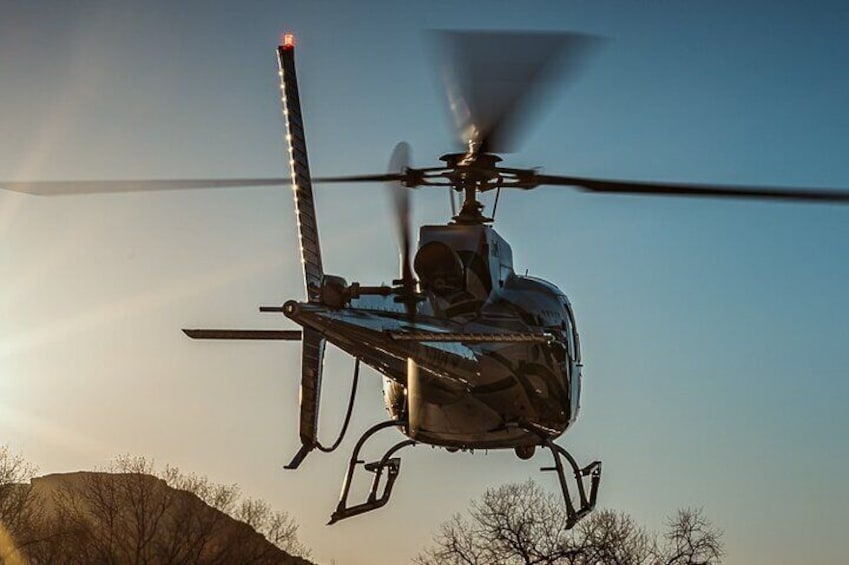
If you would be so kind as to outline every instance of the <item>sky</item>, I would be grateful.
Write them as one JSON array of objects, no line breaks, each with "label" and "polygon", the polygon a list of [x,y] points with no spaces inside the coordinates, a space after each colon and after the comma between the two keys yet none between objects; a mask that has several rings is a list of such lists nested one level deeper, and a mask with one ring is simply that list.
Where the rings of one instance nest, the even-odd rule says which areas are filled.
[{"label": "sky", "polygon": [[[190,1],[0,0],[0,179],[18,180],[287,176],[288,172],[274,50],[282,31],[296,32],[298,76],[313,174],[381,173],[397,141],[411,143],[414,165],[426,166],[456,147],[426,39],[428,29],[572,30],[608,38],[579,78],[542,109],[517,153],[505,156],[507,166],[539,166],[549,173],[609,178],[849,188],[849,77],[846,3],[702,0],[470,2]],[[290,328],[280,315],[259,314],[256,306],[304,296],[292,199],[287,187],[43,198],[0,191],[0,439],[47,473],[104,467],[113,456],[129,452],[231,484],[292,514],[318,563],[390,565],[409,561],[449,517],[491,487],[533,478],[556,493],[555,478],[537,470],[550,463],[544,453],[525,463],[508,452],[450,454],[423,445],[407,451],[391,503],[379,511],[326,527],[357,432],[385,418],[378,375],[366,370],[349,436],[336,454],[312,454],[296,473],[281,469],[297,449],[298,344],[191,342],[178,331],[183,327]],[[495,227],[512,245],[516,270],[549,279],[568,293],[581,331],[585,378],[580,421],[560,440],[581,462],[604,461],[599,505],[627,512],[655,531],[680,507],[699,507],[724,533],[728,564],[844,563],[844,529],[849,520],[848,378],[849,206],[592,195],[542,188],[502,195]],[[315,197],[326,271],[365,283],[388,281],[397,273],[397,249],[382,186],[320,186]],[[331,442],[344,416],[353,361],[331,347],[326,363],[321,436]],[[450,211],[445,193],[419,190],[414,196],[417,223],[445,223]]]}]

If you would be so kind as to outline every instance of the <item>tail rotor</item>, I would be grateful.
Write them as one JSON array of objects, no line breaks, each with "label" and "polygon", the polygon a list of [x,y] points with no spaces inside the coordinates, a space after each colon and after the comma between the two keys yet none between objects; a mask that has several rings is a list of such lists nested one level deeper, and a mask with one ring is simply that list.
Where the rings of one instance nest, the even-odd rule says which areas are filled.
[{"label": "tail rotor", "polygon": [[[400,278],[392,282],[400,288],[396,294],[396,300],[403,303],[409,320],[414,321],[418,299],[416,290],[417,282],[414,276],[412,266],[412,231],[410,197],[410,189],[404,180],[394,180],[385,182],[390,195],[395,222],[400,255]],[[403,179],[410,168],[410,158],[411,152],[409,144],[405,142],[400,142],[395,147],[391,155],[389,163],[389,174],[397,173],[399,178]]]}]

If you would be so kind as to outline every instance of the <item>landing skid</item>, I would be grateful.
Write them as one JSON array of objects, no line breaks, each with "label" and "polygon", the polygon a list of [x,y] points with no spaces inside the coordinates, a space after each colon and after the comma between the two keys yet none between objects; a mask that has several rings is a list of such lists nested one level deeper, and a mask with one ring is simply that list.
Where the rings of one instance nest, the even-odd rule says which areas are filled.
[{"label": "landing skid", "polygon": [[[339,502],[328,524],[333,524],[341,520],[380,508],[388,503],[395,482],[400,472],[401,459],[393,455],[405,447],[415,445],[416,441],[410,439],[399,442],[389,449],[379,460],[369,463],[359,459],[360,451],[367,440],[380,430],[391,427],[408,427],[408,421],[393,419],[377,424],[366,430],[358,441],[351,455],[343,484]],[[557,473],[567,512],[566,528],[570,529],[595,507],[601,475],[601,462],[596,461],[583,468],[579,467],[574,458],[562,447],[554,443],[549,434],[543,429],[528,423],[515,424],[511,427],[518,427],[539,437],[540,443],[553,454],[554,467],[541,467],[541,471],[553,471]],[[349,424],[356,394],[359,372],[359,358],[355,364],[351,395],[344,423],[338,438],[329,448],[320,444],[313,433],[309,442],[304,441],[300,450],[285,468],[296,469],[313,449],[317,448],[321,451],[332,452],[340,445]],[[349,506],[348,499],[355,471],[358,464],[363,464],[365,470],[374,474],[366,502]],[[577,508],[570,495],[567,478],[564,470],[563,459],[568,462],[576,482],[578,495]],[[382,491],[378,494],[384,471],[386,475]],[[585,485],[585,477],[589,477],[589,494]],[[310,420],[314,420],[314,414],[310,414]]]},{"label": "landing skid", "polygon": [[[414,440],[408,439],[395,444],[377,461],[367,463],[359,458],[360,451],[367,440],[380,430],[391,427],[406,426],[406,422],[402,420],[389,420],[372,426],[364,433],[357,443],[350,458],[338,505],[327,525],[333,524],[341,520],[380,508],[388,503],[394,484],[400,472],[401,459],[393,456],[403,448],[417,444]],[[556,471],[567,511],[566,529],[571,529],[580,520],[595,508],[601,476],[601,461],[594,461],[582,469],[567,450],[557,444],[541,430],[528,426],[522,426],[526,430],[539,435],[541,442],[552,454],[554,461],[554,467],[543,467],[540,471]],[[368,497],[365,502],[354,505],[347,504],[356,467],[361,464],[374,475]],[[568,462],[576,482],[578,495],[577,506],[570,495],[563,459]],[[378,494],[384,470],[387,474],[382,491]],[[589,477],[589,493],[585,484],[585,477]]]},{"label": "landing skid", "polygon": [[[594,509],[601,477],[601,461],[595,461],[583,468],[579,467],[574,458],[562,447],[554,443],[550,438],[546,437],[543,442],[553,455],[555,467],[542,467],[540,471],[556,471],[565,503],[567,514],[566,529],[571,529],[576,523]],[[565,457],[572,469],[577,486],[578,494],[578,506],[576,510],[570,495],[562,461]],[[584,477],[590,477],[589,497],[587,494],[584,482]]]},{"label": "landing skid", "polygon": [[[377,461],[367,463],[359,459],[359,453],[366,440],[379,431],[388,427],[405,426],[406,422],[399,420],[389,420],[373,426],[366,431],[357,443],[350,459],[339,502],[328,523],[330,525],[344,519],[380,508],[388,502],[395,482],[400,471],[401,459],[392,456],[403,448],[415,444],[415,440],[404,440],[394,445]],[[363,464],[365,470],[374,474],[368,498],[365,502],[351,506],[348,505],[348,498],[355,469],[358,464]],[[387,474],[383,489],[378,497],[378,491],[380,482],[385,469]]]}]

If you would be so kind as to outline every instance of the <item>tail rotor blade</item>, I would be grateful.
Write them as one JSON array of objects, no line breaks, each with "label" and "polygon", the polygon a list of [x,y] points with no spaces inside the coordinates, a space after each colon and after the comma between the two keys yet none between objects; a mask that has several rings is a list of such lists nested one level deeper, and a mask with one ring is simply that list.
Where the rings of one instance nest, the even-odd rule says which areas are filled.
[{"label": "tail rotor blade", "polygon": [[[414,293],[416,284],[412,269],[412,230],[409,193],[410,189],[400,181],[386,183],[390,193],[397,230],[401,262],[400,275],[404,293],[403,297],[408,316],[412,319],[415,313],[415,306]],[[391,155],[389,163],[389,173],[398,173],[403,176],[410,165],[410,156],[411,152],[409,144],[405,142],[401,142],[396,145]]]},{"label": "tail rotor blade", "polygon": [[[409,254],[411,225],[410,214],[409,190],[401,181],[391,181],[386,184],[391,198],[396,224],[398,241],[402,255],[402,259]],[[410,146],[405,142],[400,142],[395,147],[390,158],[389,167],[389,173],[398,172],[403,173],[410,165]]]}]

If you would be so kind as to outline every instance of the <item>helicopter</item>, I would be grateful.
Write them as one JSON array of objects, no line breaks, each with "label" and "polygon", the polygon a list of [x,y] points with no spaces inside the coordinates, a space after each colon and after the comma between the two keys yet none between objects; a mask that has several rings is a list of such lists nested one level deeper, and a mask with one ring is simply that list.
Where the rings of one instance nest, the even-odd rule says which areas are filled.
[{"label": "helicopter", "polygon": [[[60,194],[132,190],[256,186],[289,184],[293,187],[306,299],[260,307],[260,311],[284,314],[302,330],[185,329],[191,339],[296,340],[302,342],[299,420],[300,449],[286,468],[297,469],[312,451],[335,451],[346,434],[356,394],[361,362],[382,374],[384,399],[389,418],[363,432],[349,459],[340,498],[330,523],[375,510],[387,504],[400,471],[399,450],[421,443],[452,451],[510,449],[521,459],[531,459],[538,447],[550,451],[564,502],[570,528],[595,507],[601,479],[599,460],[582,467],[566,449],[554,442],[576,422],[580,409],[583,365],[575,316],[568,296],[549,281],[514,272],[511,245],[492,226],[501,189],[531,190],[541,186],[563,186],[598,193],[849,203],[849,193],[840,191],[641,182],[543,174],[539,170],[503,167],[500,154],[510,152],[524,112],[557,72],[573,73],[598,42],[596,37],[573,33],[478,32],[442,32],[452,62],[447,91],[462,150],[441,156],[442,166],[412,168],[409,145],[400,142],[391,154],[387,173],[336,177],[311,177],[295,64],[295,38],[286,33],[277,51],[291,178],[203,179],[160,181],[73,181],[1,183],[3,188],[36,194]],[[389,285],[368,286],[324,272],[312,184],[353,182],[386,183],[390,186],[401,251],[400,276]],[[317,439],[324,351],[328,342],[355,358],[352,390],[342,430],[334,443],[326,447]],[[438,187],[462,195],[462,205],[445,225],[422,225],[414,253],[410,204],[411,189]],[[364,444],[375,434],[393,427],[405,437],[372,463],[359,459]],[[354,475],[360,465],[373,476],[367,499],[357,505],[348,503]],[[486,215],[479,194],[495,191],[494,209]]]}]

